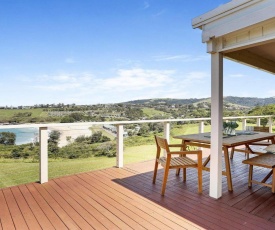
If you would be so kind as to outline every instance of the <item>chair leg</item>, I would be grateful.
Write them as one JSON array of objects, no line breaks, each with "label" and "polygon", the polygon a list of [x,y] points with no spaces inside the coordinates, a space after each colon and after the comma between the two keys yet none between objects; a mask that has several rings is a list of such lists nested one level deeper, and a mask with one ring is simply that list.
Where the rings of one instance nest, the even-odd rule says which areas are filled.
[{"label": "chair leg", "polygon": [[252,183],[251,180],[252,182],[253,172],[253,165],[249,165],[249,174],[248,183],[248,187],[251,188],[252,187]]},{"label": "chair leg", "polygon": [[236,147],[233,147],[231,148],[230,159],[233,159],[235,148]]},{"label": "chair leg", "polygon": [[183,168],[183,181],[186,181],[186,168]]},{"label": "chair leg", "polygon": [[153,184],[155,184],[157,173],[158,167],[158,163],[156,160],[154,170],[153,180]]},{"label": "chair leg", "polygon": [[167,180],[168,179],[169,167],[170,161],[168,165],[168,163],[166,163],[165,168],[163,179],[162,189],[161,194],[163,196],[165,192]]},{"label": "chair leg", "polygon": [[275,193],[275,168],[273,168],[272,171],[273,171],[272,178],[272,193]]},{"label": "chair leg", "polygon": [[198,167],[198,193],[202,193],[202,167]]},{"label": "chair leg", "polygon": [[180,172],[180,168],[176,169],[176,175],[179,176]]},{"label": "chair leg", "polygon": [[198,168],[197,166],[198,174],[198,193],[202,193],[202,165],[203,167],[202,160],[202,153],[201,150],[199,155],[198,153],[198,159],[197,157],[198,161],[198,166],[197,164]]}]

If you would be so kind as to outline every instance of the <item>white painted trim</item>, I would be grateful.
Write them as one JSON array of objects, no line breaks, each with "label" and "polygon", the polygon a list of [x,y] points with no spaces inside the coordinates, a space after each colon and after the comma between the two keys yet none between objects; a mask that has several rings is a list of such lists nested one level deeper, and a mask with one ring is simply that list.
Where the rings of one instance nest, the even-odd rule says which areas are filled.
[{"label": "white painted trim", "polygon": [[166,138],[169,145],[170,139],[170,122],[164,122],[164,138]]},{"label": "white painted trim", "polygon": [[255,4],[264,0],[235,0],[237,1],[232,1],[228,3],[222,5],[208,12],[193,19],[192,20],[192,24],[193,28],[200,28],[204,25],[211,22],[219,19],[233,13],[249,6],[253,4]]},{"label": "white painted trim", "polygon": [[258,118],[256,120],[256,126],[260,126],[261,122],[261,120],[262,119]]},{"label": "white painted trim", "polygon": [[204,131],[204,121],[201,121],[199,125],[199,133],[203,133]]},{"label": "white painted trim", "polygon": [[245,131],[246,130],[247,122],[246,124],[246,119],[244,119],[246,118],[242,119],[242,130]]},{"label": "white painted trim", "polygon": [[123,125],[117,125],[117,145],[116,162],[116,166],[120,168],[123,167],[123,159],[124,155],[123,148],[123,134],[124,132]]},{"label": "white painted trim", "polygon": [[39,130],[39,134],[40,152],[40,164],[39,162],[40,167],[39,171],[40,173],[39,180],[41,184],[44,183],[48,182],[48,132],[47,127],[40,127]]},{"label": "white painted trim", "polygon": [[269,131],[271,134],[273,130],[272,129],[272,117],[269,117],[269,123],[268,121],[269,125]]},{"label": "white painted trim", "polygon": [[222,118],[223,110],[223,57],[221,53],[211,54],[211,147],[210,152],[211,156],[210,167],[211,168],[210,173],[210,188],[209,195],[212,197],[217,199],[222,196],[222,134],[223,130],[222,124],[223,116]]}]

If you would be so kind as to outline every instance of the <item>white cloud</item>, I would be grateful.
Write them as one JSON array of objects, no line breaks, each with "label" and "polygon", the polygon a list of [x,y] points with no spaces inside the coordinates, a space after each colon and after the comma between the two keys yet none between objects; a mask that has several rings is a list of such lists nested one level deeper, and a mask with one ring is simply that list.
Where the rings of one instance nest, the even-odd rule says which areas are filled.
[{"label": "white cloud", "polygon": [[229,77],[234,78],[241,78],[246,76],[243,74],[230,74]]},{"label": "white cloud", "polygon": [[158,17],[165,13],[165,10],[162,10],[157,13],[152,16],[154,17]]},{"label": "white cloud", "polygon": [[150,4],[146,1],[144,1],[144,4],[143,9],[146,9],[150,7]]},{"label": "white cloud", "polygon": [[121,90],[135,90],[147,88],[154,88],[162,86],[172,81],[172,76],[175,72],[171,70],[155,70],[133,69],[120,69],[117,74],[119,75],[115,77],[103,80],[102,82],[102,86],[109,89],[112,88],[117,88]]},{"label": "white cloud", "polygon": [[158,55],[160,56],[155,56],[152,58],[156,61],[176,61],[187,62],[200,61],[207,60],[211,57],[208,55],[193,56],[189,55]]},{"label": "white cloud", "polygon": [[[133,68],[131,69],[119,69],[115,71],[111,77],[96,76],[90,73],[67,74],[45,75],[32,79],[32,82],[24,82],[34,90],[38,90],[43,95],[55,95],[57,102],[72,103],[72,102],[85,104],[104,103],[112,103],[144,98],[153,98],[168,97],[175,98],[198,97],[205,97],[205,90],[195,90],[198,88],[205,88],[208,93],[208,80],[209,74],[202,72],[179,73],[174,70],[144,69],[140,68]],[[44,101],[48,101],[46,97]]]}]

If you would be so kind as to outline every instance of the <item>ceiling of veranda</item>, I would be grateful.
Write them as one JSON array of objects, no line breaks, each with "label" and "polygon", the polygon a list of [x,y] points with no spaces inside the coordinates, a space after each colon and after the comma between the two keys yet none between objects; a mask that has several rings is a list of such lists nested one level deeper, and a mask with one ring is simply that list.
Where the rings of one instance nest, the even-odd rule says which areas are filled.
[{"label": "ceiling of veranda", "polygon": [[268,43],[259,45],[251,47],[236,51],[226,53],[223,55],[227,58],[253,67],[275,74],[275,41],[271,41]]}]

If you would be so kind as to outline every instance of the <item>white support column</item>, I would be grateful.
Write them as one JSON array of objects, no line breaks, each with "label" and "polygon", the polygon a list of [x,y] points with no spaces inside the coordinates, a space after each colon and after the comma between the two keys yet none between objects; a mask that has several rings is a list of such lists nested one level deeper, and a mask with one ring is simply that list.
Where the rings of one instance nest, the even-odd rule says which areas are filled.
[{"label": "white support column", "polygon": [[242,130],[245,131],[246,129],[247,124],[246,123],[246,119],[244,119],[246,118],[242,119]]},{"label": "white support column", "polygon": [[168,143],[170,142],[170,123],[168,122],[164,122],[164,138],[166,138]]},{"label": "white support column", "polygon": [[257,118],[256,121],[256,126],[260,126],[261,124],[261,118]]},{"label": "white support column", "polygon": [[47,182],[48,182],[48,132],[47,127],[40,127],[39,130],[39,134],[40,152],[40,176],[39,180],[41,184]]},{"label": "white support column", "polygon": [[211,145],[210,178],[210,188],[209,195],[214,198],[218,199],[222,194],[222,146],[223,112],[223,55],[220,53],[212,53],[211,56]]},{"label": "white support column", "polygon": [[117,125],[117,147],[116,162],[116,166],[120,168],[123,167],[123,135],[124,131],[123,129],[123,125]]},{"label": "white support column", "polygon": [[203,133],[204,131],[204,121],[201,121],[199,124],[199,133]]},{"label": "white support column", "polygon": [[269,132],[272,133],[272,117],[270,115],[269,120]]}]

